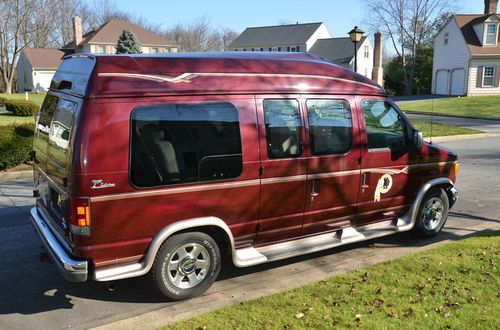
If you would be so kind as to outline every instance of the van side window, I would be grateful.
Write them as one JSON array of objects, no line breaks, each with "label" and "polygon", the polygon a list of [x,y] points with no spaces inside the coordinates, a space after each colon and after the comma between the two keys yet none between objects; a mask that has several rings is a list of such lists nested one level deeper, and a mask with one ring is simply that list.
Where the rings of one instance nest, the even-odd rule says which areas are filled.
[{"label": "van side window", "polygon": [[352,120],[350,107],[348,102],[344,100],[338,100],[310,99],[306,101],[308,112],[308,120],[310,129],[311,147],[312,155],[341,154],[345,153],[351,148],[352,132]]},{"label": "van side window", "polygon": [[266,131],[266,136],[268,156],[271,159],[299,157],[302,152],[302,139],[300,114],[298,101],[293,99],[266,99],[263,103]]},{"label": "van side window", "polygon": [[230,103],[213,103],[211,104],[168,104],[138,107],[132,113],[131,124],[131,160],[130,177],[133,184],[138,187],[145,187],[194,182],[201,182],[234,178],[238,177],[241,173],[243,168],[240,130],[237,109]]},{"label": "van side window", "polygon": [[405,134],[405,123],[395,108],[388,102],[381,100],[363,100],[362,105],[368,142],[368,146],[369,150],[380,149],[403,149],[406,147]]}]

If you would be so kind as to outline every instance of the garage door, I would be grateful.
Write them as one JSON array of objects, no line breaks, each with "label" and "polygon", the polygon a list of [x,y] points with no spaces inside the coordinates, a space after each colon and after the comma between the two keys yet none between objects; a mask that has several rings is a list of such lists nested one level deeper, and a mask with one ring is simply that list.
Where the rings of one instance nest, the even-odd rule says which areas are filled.
[{"label": "garage door", "polygon": [[465,70],[461,69],[457,70],[452,71],[451,80],[451,95],[464,95],[465,93],[464,87],[465,81]]},{"label": "garage door", "polygon": [[436,75],[435,94],[448,94],[448,75],[447,71],[443,70],[439,71],[437,71]]}]

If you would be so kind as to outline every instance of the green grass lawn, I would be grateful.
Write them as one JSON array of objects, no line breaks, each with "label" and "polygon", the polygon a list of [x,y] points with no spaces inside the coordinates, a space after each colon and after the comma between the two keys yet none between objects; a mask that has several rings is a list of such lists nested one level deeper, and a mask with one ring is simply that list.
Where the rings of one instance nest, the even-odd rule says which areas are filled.
[{"label": "green grass lawn", "polygon": [[432,112],[435,114],[443,114],[465,116],[489,118],[500,118],[500,96],[482,96],[480,97],[473,97],[447,98],[414,102],[400,104],[400,108],[404,111],[425,112]]},{"label": "green grass lawn", "polygon": [[322,329],[359,327],[373,329],[500,329],[500,320],[497,315],[500,308],[500,274],[498,269],[500,246],[500,232],[496,231],[482,236],[470,238],[352,272],[309,285],[236,305],[229,306],[171,326],[165,329],[250,329]]},{"label": "green grass lawn", "polygon": [[34,123],[35,123],[35,117],[33,116],[23,117],[25,116],[17,116],[13,115],[10,113],[0,113],[0,126],[8,125],[13,124]]},{"label": "green grass lawn", "polygon": [[[33,93],[29,93],[28,95],[28,99],[38,104],[39,105],[41,105],[44,99],[46,94],[44,93],[37,93],[39,94]],[[9,99],[20,99],[24,100],[25,98],[25,94],[23,93],[9,94],[4,93],[0,93],[0,97],[6,98]]]},{"label": "green grass lawn", "polygon": [[[442,124],[433,122],[432,125],[432,137],[457,135],[474,134],[483,133],[482,131],[465,128],[446,124]],[[411,121],[415,128],[423,132],[423,137],[431,137],[431,122],[427,121],[415,120]]]}]

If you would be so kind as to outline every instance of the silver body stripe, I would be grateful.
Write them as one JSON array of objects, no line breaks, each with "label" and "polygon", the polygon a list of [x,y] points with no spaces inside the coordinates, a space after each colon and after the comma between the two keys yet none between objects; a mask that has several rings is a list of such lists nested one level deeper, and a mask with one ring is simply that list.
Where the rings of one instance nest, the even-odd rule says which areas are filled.
[{"label": "silver body stripe", "polygon": [[261,184],[266,185],[279,183],[294,182],[308,179],[316,179],[354,175],[367,172],[376,173],[392,174],[407,173],[411,170],[423,167],[439,167],[456,163],[455,162],[444,162],[405,166],[400,169],[380,168],[376,168],[357,170],[340,171],[336,172],[301,175],[249,180],[198,185],[185,187],[177,187],[165,188],[160,190],[144,191],[106,195],[93,197],[90,198],[91,202],[97,202],[122,199],[138,198],[152,196],[166,195],[204,191],[245,187],[256,186]]}]

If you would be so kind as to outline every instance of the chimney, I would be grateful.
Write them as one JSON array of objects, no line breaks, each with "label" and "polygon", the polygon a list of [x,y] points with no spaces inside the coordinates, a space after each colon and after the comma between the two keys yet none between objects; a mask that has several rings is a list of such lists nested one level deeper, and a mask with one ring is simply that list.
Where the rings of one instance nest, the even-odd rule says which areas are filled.
[{"label": "chimney", "polygon": [[79,16],[75,16],[73,19],[73,29],[75,45],[75,53],[82,40],[83,40],[82,27],[82,22],[80,17]]},{"label": "chimney", "polygon": [[497,12],[497,8],[498,0],[486,0],[484,1],[485,5],[484,13],[485,15],[492,14],[496,14]]},{"label": "chimney", "polygon": [[383,86],[383,69],[382,62],[383,54],[382,33],[377,31],[374,35],[374,64],[372,72],[372,79],[376,82],[381,86]]}]

